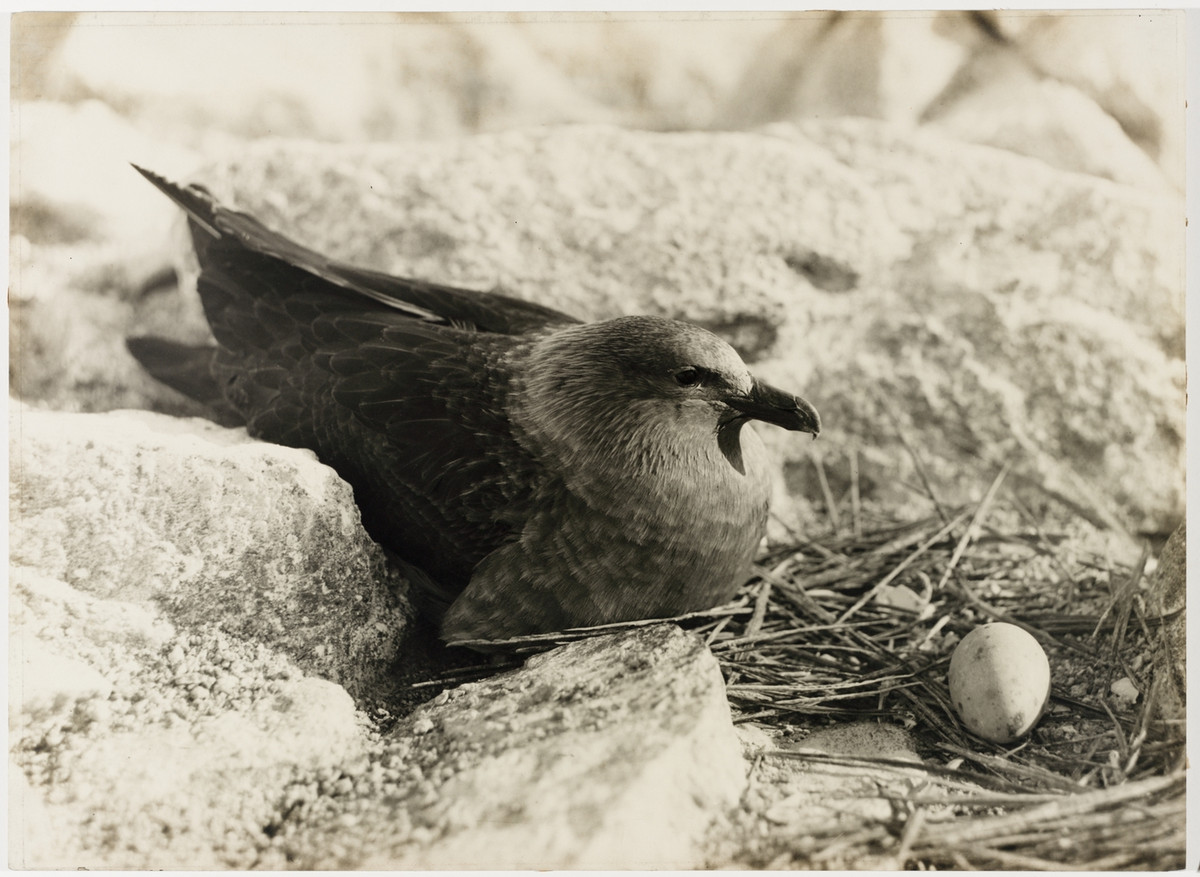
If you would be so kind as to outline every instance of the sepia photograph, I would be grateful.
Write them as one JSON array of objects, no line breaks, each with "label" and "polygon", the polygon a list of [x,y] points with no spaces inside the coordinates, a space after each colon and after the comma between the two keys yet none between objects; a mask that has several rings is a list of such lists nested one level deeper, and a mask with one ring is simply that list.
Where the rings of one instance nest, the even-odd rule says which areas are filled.
[{"label": "sepia photograph", "polygon": [[1187,46],[1192,14],[1181,9],[537,11],[26,11],[10,15],[8,867],[23,870],[1179,870],[1200,865],[1186,838]]}]

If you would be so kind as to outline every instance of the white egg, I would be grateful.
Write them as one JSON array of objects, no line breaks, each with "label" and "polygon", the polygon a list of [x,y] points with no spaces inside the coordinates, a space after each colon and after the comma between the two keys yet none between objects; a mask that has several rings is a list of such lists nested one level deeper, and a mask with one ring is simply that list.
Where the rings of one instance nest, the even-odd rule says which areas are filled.
[{"label": "white egg", "polygon": [[949,666],[948,683],[953,706],[967,729],[985,739],[999,743],[1010,743],[1028,734],[1040,719],[1049,701],[1050,685],[1050,669],[1046,654],[1033,636],[1015,625],[996,621],[974,628],[956,647]]}]

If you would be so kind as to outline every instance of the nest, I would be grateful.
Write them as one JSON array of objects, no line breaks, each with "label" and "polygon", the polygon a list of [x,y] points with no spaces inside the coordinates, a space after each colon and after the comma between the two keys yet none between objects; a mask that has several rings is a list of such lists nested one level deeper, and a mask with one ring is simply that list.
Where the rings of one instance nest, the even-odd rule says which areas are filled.
[{"label": "nest", "polygon": [[[1151,682],[1165,654],[1160,642],[1168,616],[1156,616],[1147,606],[1142,585],[1149,553],[1130,566],[1111,561],[1077,531],[1051,531],[1014,497],[999,498],[1003,473],[976,506],[947,510],[910,522],[867,520],[857,505],[849,523],[833,521],[824,537],[799,538],[768,553],[733,603],[675,620],[704,637],[723,669],[734,719],[781,729],[794,744],[778,746],[764,757],[855,766],[877,775],[904,774],[909,791],[893,797],[893,817],[823,837],[807,825],[803,843],[790,850],[785,842],[748,858],[754,866],[848,867],[881,860],[892,867],[1020,869],[1179,869],[1185,862],[1185,756],[1182,724],[1163,721]],[[1033,634],[1050,658],[1053,682],[1049,709],[1030,738],[1006,747],[968,734],[952,708],[945,675],[953,647],[971,628],[989,621],[1007,621]],[[867,719],[903,724],[924,746],[920,762],[804,750],[804,731],[828,723]],[[659,621],[645,621],[505,641],[517,653]],[[1119,680],[1137,699],[1111,695]]]}]

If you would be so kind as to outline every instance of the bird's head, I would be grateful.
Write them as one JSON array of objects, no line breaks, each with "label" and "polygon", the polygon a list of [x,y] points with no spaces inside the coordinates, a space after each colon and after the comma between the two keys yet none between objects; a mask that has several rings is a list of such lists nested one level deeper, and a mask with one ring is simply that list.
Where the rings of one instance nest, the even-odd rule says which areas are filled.
[{"label": "bird's head", "polygon": [[[542,416],[584,441],[612,440],[626,424],[642,425],[646,430],[678,430],[687,435],[715,433],[727,458],[739,469],[738,435],[742,424],[753,419],[816,436],[820,431],[820,417],[810,402],[756,379],[734,349],[713,333],[689,323],[648,316],[634,316],[569,327],[544,338],[531,350],[528,385],[530,401],[544,404]],[[589,426],[582,428],[582,417],[587,416]]]}]

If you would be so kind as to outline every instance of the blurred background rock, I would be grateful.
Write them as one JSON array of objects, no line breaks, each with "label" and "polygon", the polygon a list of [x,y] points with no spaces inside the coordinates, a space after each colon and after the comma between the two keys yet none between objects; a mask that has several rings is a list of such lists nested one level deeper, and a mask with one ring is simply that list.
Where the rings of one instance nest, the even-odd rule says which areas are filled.
[{"label": "blurred background rock", "polygon": [[651,130],[741,130],[772,122],[853,115],[935,128],[966,140],[1009,148],[1065,168],[1141,185],[1183,187],[1182,28],[1179,13],[1098,11],[1050,15],[1034,12],[890,12],[523,14],[140,14],[23,14],[13,24],[13,94],[24,112],[50,112],[41,102],[63,103],[76,118],[103,113],[93,99],[147,137],[201,151],[213,137],[299,137],[348,142],[456,136],[538,124],[600,122]]}]

